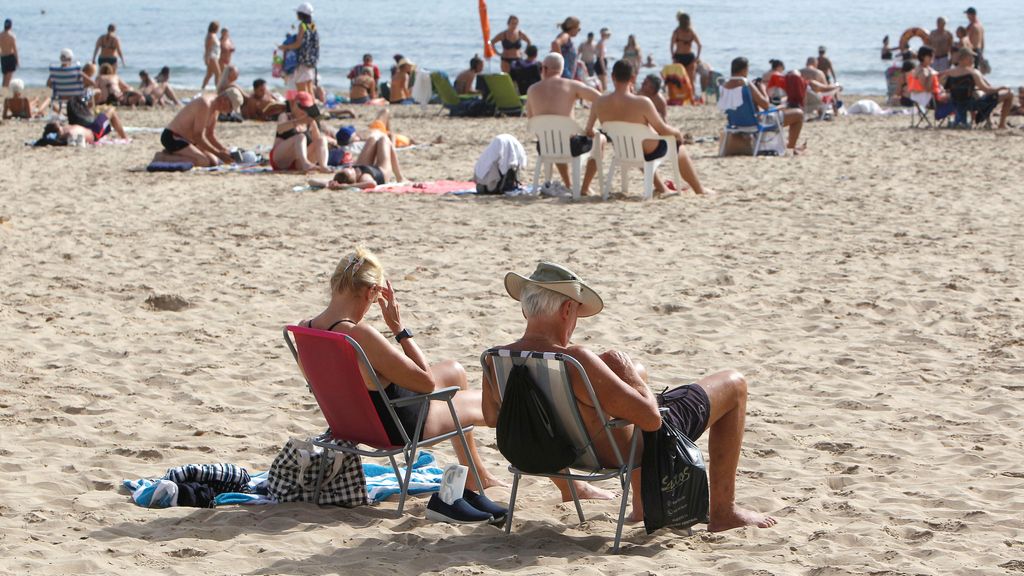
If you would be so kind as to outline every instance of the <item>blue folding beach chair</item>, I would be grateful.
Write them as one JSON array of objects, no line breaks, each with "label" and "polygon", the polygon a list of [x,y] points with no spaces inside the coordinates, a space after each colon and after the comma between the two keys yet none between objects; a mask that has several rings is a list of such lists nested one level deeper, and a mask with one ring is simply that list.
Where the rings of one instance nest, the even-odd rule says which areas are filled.
[{"label": "blue folding beach chair", "polygon": [[782,119],[782,112],[775,107],[764,111],[758,111],[753,101],[749,86],[742,86],[742,93],[743,101],[741,106],[726,111],[727,123],[720,145],[719,156],[724,156],[727,141],[730,134],[743,134],[755,136],[753,155],[756,156],[760,153],[765,133],[775,133],[781,137]]}]

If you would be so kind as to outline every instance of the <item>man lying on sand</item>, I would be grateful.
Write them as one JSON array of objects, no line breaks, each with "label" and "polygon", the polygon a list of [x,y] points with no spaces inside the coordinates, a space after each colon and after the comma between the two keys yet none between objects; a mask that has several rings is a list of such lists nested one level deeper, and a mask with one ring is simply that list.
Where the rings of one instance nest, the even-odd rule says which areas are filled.
[{"label": "man lying on sand", "polygon": [[43,138],[47,139],[49,137],[66,144],[78,135],[82,136],[84,142],[90,144],[100,141],[110,133],[112,128],[122,140],[127,138],[123,125],[115,109],[111,109],[96,115],[91,125],[85,127],[73,124],[63,124],[56,122],[50,122],[44,127]]},{"label": "man lying on sand", "polygon": [[[665,141],[644,141],[644,156],[648,161],[663,157],[671,152],[677,159],[680,175],[696,194],[707,194],[712,192],[703,187],[682,144],[683,136],[680,131],[667,125],[662,119],[651,100],[646,97],[634,94],[632,89],[636,81],[636,72],[631,63],[625,60],[620,60],[613,66],[612,73],[614,91],[597,99],[591,110],[586,130],[588,135],[594,136],[597,121],[605,122],[616,121],[647,125],[660,135],[675,136],[677,149],[670,152]],[[660,194],[665,193],[666,189],[657,173],[654,178],[654,188]]]},{"label": "man lying on sand", "polygon": [[258,77],[252,84],[253,89],[250,95],[244,95],[244,101],[241,110],[242,117],[247,120],[273,120],[280,114],[285,111],[285,106],[284,102],[279,101],[276,95],[268,90],[264,79]]},{"label": "man lying on sand", "polygon": [[[541,115],[555,115],[573,118],[576,100],[596,101],[600,95],[596,90],[580,82],[563,78],[564,59],[562,55],[557,53],[549,53],[543,60],[541,71],[542,80],[530,86],[527,92],[526,114],[530,118]],[[580,134],[571,137],[570,151],[573,156],[579,156],[591,150],[593,145],[593,138]],[[596,172],[596,162],[592,157],[587,164],[581,187],[581,194],[585,195],[589,194],[589,186]],[[572,188],[567,164],[561,163],[555,164],[566,187]]]},{"label": "man lying on sand", "polygon": [[233,163],[229,150],[216,139],[215,130],[219,114],[227,114],[242,104],[243,97],[240,91],[232,87],[215,97],[205,94],[194,99],[178,113],[161,134],[161,143],[165,148],[154,156],[153,162],[190,163],[198,167],[209,167],[224,163]]},{"label": "man lying on sand", "polygon": [[[648,387],[646,370],[622,352],[612,350],[599,355],[585,347],[569,343],[579,318],[596,315],[604,308],[601,298],[574,273],[560,265],[542,262],[529,278],[510,272],[505,277],[506,292],[520,303],[527,323],[522,338],[502,348],[513,350],[564,353],[579,361],[585,369],[600,403],[609,416],[628,420],[645,431],[657,431],[662,424],[658,400]],[[695,383],[671,389],[663,395],[668,419],[694,441],[709,429],[710,491],[710,520],[707,530],[714,532],[745,526],[771,527],[777,523],[773,517],[738,507],[735,502],[735,482],[744,430],[748,382],[736,371],[726,370],[704,377]],[[598,458],[612,467],[616,461],[613,450],[600,432],[599,419],[593,407],[582,401],[577,404],[594,442]],[[484,375],[482,397],[484,418],[489,426],[496,427],[500,406],[498,386]],[[642,469],[632,475],[633,505],[630,522],[644,519],[640,483]],[[617,438],[620,451],[629,451],[630,428]],[[569,371],[575,390],[583,389],[583,385],[575,371]]]}]

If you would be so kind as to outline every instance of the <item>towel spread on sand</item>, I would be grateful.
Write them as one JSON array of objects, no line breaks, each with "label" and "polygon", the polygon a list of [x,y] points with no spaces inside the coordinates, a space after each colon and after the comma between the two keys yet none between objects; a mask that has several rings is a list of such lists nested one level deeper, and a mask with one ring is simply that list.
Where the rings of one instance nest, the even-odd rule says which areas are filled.
[{"label": "towel spread on sand", "polygon": [[[363,464],[367,492],[371,502],[379,502],[393,495],[400,493],[400,486],[393,467],[368,463]],[[414,464],[408,490],[408,494],[419,494],[439,491],[444,470],[436,466],[435,458],[430,452],[422,451]],[[399,473],[404,477],[406,471],[405,467],[399,467]]]},{"label": "towel spread on sand", "polygon": [[[259,505],[276,504],[277,500],[269,495],[267,489],[267,472],[251,473],[243,485],[238,483],[245,479],[242,473],[246,469],[232,465],[218,464],[214,465],[189,465],[170,469],[162,479],[144,478],[133,480],[123,480],[123,485],[132,492],[132,499],[138,506],[150,508],[163,508],[177,506],[178,487],[172,477],[195,481],[200,478],[213,478],[219,481],[231,481],[232,486],[242,491],[218,493],[214,500],[216,505],[238,504],[247,505]],[[420,451],[412,472],[408,492],[413,495],[439,491],[444,470],[436,466],[434,455],[427,451]],[[380,502],[393,495],[400,493],[400,485],[392,467],[363,462],[367,493],[372,502]],[[399,473],[404,477],[406,469],[400,466]]]},{"label": "towel spread on sand", "polygon": [[415,183],[394,183],[381,185],[365,191],[369,192],[387,192],[397,194],[424,194],[435,195],[476,193],[476,184],[472,182],[462,181],[438,180],[440,181],[430,181]]},{"label": "towel spread on sand", "polygon": [[[177,506],[178,486],[176,482],[167,477],[173,473],[178,475],[187,470],[192,470],[184,475],[190,478],[205,474],[199,470],[213,465],[189,465],[170,469],[163,479],[148,479],[124,480],[123,485],[132,492],[132,499],[139,506],[150,508],[161,508]],[[267,472],[246,474],[247,479],[244,485],[235,485],[241,492],[224,492],[217,495],[214,500],[216,505],[229,504],[261,505],[278,503],[275,499],[268,495],[267,486]],[[244,472],[245,468],[233,467]]]}]

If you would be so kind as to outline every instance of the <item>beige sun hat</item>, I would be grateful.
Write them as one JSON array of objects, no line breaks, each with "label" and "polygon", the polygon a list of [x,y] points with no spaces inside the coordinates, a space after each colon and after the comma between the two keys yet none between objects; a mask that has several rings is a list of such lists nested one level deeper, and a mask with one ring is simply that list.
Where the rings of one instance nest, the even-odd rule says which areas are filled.
[{"label": "beige sun hat", "polygon": [[548,262],[540,262],[535,270],[528,278],[512,272],[506,274],[504,280],[505,289],[513,299],[519,301],[523,289],[528,285],[533,284],[560,293],[581,304],[578,313],[578,317],[588,317],[598,314],[603,308],[603,302],[600,296],[577,275],[566,267]]}]

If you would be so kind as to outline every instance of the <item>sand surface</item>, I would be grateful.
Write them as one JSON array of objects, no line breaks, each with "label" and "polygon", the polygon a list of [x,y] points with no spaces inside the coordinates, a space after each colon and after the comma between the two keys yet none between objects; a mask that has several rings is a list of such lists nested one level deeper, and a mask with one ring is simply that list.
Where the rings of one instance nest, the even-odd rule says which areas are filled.
[{"label": "sand surface", "polygon": [[[716,159],[717,143],[689,146],[700,175],[720,195],[639,202],[639,175],[633,174],[633,197],[605,202],[292,191],[301,175],[136,174],[158,147],[158,133],[135,134],[133,144],[82,149],[31,149],[22,143],[41,134],[43,124],[7,121],[0,130],[0,574],[575,574],[1018,574],[1024,571],[1024,286],[1024,174],[1022,133],[910,131],[900,118],[846,118],[807,126],[809,157]],[[525,480],[512,536],[486,526],[454,527],[424,520],[425,498],[414,498],[402,518],[394,518],[395,502],[350,511],[291,504],[260,508],[146,510],[133,505],[119,483],[188,463],[231,462],[262,471],[289,437],[318,433],[325,424],[281,340],[281,326],[320,311],[334,263],[358,242],[378,252],[394,281],[406,321],[430,359],[457,358],[479,387],[479,352],[519,336],[523,319],[500,282],[508,269],[528,273],[541,258],[563,262],[582,274],[605,297],[606,311],[579,324],[575,340],[598,349],[621,348],[649,367],[657,390],[727,366],[743,371],[751,381],[746,437],[738,478],[739,503],[777,516],[777,528],[645,535],[641,526],[626,528],[622,556],[608,556],[617,503],[586,501],[584,526],[546,481]],[[458,120],[415,107],[395,111],[397,129],[423,141],[443,136],[444,144],[401,153],[406,174],[414,180],[470,179],[473,161],[493,135],[507,131],[526,141],[525,119]],[[710,108],[672,110],[671,121],[693,136],[713,136],[723,120]],[[225,125],[222,141],[248,147],[270,143],[270,124]],[[509,481],[491,429],[477,432],[487,464]],[[163,127],[171,112],[125,111],[126,125]],[[171,295],[189,303],[180,311],[156,310],[146,299]],[[436,451],[442,463],[455,460],[448,445]],[[506,502],[507,488],[489,494]]]}]

